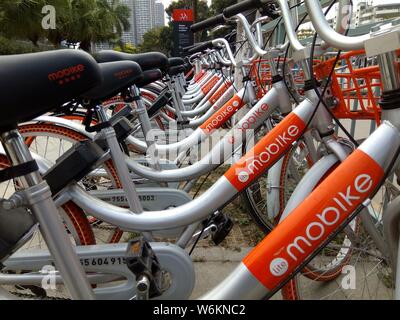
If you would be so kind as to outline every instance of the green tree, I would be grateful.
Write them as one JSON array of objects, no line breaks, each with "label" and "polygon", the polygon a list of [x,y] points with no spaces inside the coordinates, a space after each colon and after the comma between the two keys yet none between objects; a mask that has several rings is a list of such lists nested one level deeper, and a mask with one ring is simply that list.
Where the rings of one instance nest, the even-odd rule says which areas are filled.
[{"label": "green tree", "polygon": [[211,6],[210,5],[210,10],[212,15],[217,15],[223,12],[223,10],[227,7],[237,3],[239,1],[235,0],[213,0]]},{"label": "green tree", "polygon": [[118,0],[106,1],[108,0],[67,0],[69,4],[68,9],[60,15],[60,21],[61,27],[56,29],[56,37],[52,37],[56,45],[60,39],[64,39],[72,43],[79,43],[82,50],[89,51],[92,43],[104,42],[109,41],[116,40],[121,37],[123,31],[129,29],[129,12],[127,7]]},{"label": "green tree", "polygon": [[154,51],[162,52],[168,55],[170,55],[172,48],[172,29],[169,27],[161,27],[152,29],[145,33],[143,37],[143,41],[139,48],[141,52],[145,52]]},{"label": "green tree", "polygon": [[[210,8],[211,15],[214,16],[222,13],[225,8],[232,5],[237,3],[239,1],[235,0],[213,0],[211,5]],[[236,28],[236,25],[232,24],[225,28],[218,30],[209,36],[210,38],[223,37],[232,31]]]},{"label": "green tree", "polygon": [[133,54],[139,53],[140,52],[140,48],[136,47],[130,43],[125,43],[127,44],[118,45],[115,47],[114,48],[115,51],[123,52]]},{"label": "green tree", "polygon": [[[72,43],[79,43],[83,50],[89,51],[92,43],[112,41],[116,42],[121,36],[123,31],[129,29],[129,9],[119,0],[0,0],[0,33],[8,38],[27,39],[36,45],[40,39],[47,38],[55,47],[59,46],[61,41],[65,40]],[[44,5],[53,5],[56,9],[56,30],[44,30],[41,23],[43,18],[42,9]]]},{"label": "green tree", "polygon": [[30,40],[36,46],[40,38],[44,35],[44,31],[41,25],[42,16],[41,11],[45,4],[44,0],[40,1],[36,0],[4,0],[0,2],[0,32],[8,38],[13,39],[13,38],[26,39]]}]

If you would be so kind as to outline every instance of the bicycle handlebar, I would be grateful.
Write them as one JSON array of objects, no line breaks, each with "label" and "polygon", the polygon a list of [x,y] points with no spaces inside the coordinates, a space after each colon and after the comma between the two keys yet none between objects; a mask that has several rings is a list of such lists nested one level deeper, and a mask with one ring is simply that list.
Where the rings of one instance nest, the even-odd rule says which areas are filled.
[{"label": "bicycle handlebar", "polygon": [[267,52],[261,48],[254,37],[253,32],[252,34],[251,28],[247,20],[243,15],[243,14],[240,13],[236,15],[232,18],[236,18],[242,25],[244,31],[250,44],[255,51],[259,56],[263,56],[268,53]]},{"label": "bicycle handlebar", "polygon": [[360,36],[353,37],[349,37],[336,32],[330,26],[327,21],[320,4],[319,1],[313,0],[305,0],[305,4],[310,17],[312,23],[317,32],[322,39],[327,43],[333,47],[343,50],[353,50],[364,49],[364,41],[370,38],[369,34]]},{"label": "bicycle handlebar", "polygon": [[190,54],[194,54],[194,53],[203,51],[207,49],[209,49],[213,47],[213,45],[212,41],[207,41],[202,43],[194,45],[193,47],[187,50],[187,53]]},{"label": "bicycle handlebar", "polygon": [[196,23],[191,26],[191,31],[194,33],[201,31],[205,29],[211,28],[225,23],[224,17],[223,14],[219,14],[219,15],[212,17],[200,22]]},{"label": "bicycle handlebar", "polygon": [[198,44],[195,44],[190,46],[184,47],[182,48],[182,52],[186,53],[187,52],[191,49],[195,48]]},{"label": "bicycle handlebar", "polygon": [[288,37],[289,41],[291,45],[295,51],[299,51],[304,49],[304,47],[300,42],[297,37],[295,30],[295,28],[289,6],[287,0],[278,0],[278,2],[284,22],[286,33]]},{"label": "bicycle handlebar", "polygon": [[261,7],[263,3],[269,2],[269,0],[246,0],[233,5],[228,7],[223,10],[223,14],[225,18],[229,18],[234,16],[238,14],[252,9],[256,9]]},{"label": "bicycle handlebar", "polygon": [[232,65],[236,67],[237,64],[229,44],[227,40],[223,38],[219,38],[212,41],[213,45],[216,46],[220,44],[224,47],[226,51],[230,61],[231,61]]},{"label": "bicycle handlebar", "polygon": [[262,7],[263,4],[272,1],[270,0],[247,0],[228,7],[224,9],[223,13],[200,22],[196,23],[191,26],[191,31],[195,33],[201,31],[205,29],[211,28],[225,23],[225,18],[229,18],[243,12],[254,8],[254,9]]}]

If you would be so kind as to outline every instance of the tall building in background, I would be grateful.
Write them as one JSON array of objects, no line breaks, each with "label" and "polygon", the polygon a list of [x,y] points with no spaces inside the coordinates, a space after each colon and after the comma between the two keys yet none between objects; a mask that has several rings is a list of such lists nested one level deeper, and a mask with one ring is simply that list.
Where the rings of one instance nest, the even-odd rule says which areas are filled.
[{"label": "tall building in background", "polygon": [[399,2],[395,0],[392,1],[394,2],[390,3],[380,4],[380,3],[368,1],[360,1],[357,6],[355,14],[355,22],[356,26],[359,26],[367,24],[380,22],[386,20],[398,17],[400,17],[400,9]]},{"label": "tall building in background", "polygon": [[129,16],[130,30],[123,32],[122,37],[121,36],[123,42],[126,43],[134,44],[136,43],[135,32],[134,33],[135,27],[134,8],[134,0],[120,0],[121,2],[122,3],[126,5],[129,9]]},{"label": "tall building in background", "polygon": [[142,42],[144,34],[156,26],[156,0],[134,0],[134,8],[135,30],[135,34],[136,46]]},{"label": "tall building in background", "polygon": [[[128,43],[134,45],[137,43],[135,36],[135,28],[134,7],[134,1],[136,0],[120,0],[121,3],[127,6],[129,14],[129,18],[128,20],[130,24],[130,29],[122,33],[121,40],[123,43],[128,44]],[[113,49],[113,46],[108,43],[97,43],[94,47],[95,52],[98,52],[102,50],[106,50]]]},{"label": "tall building in background", "polygon": [[163,27],[165,24],[165,8],[163,4],[160,0],[156,0],[155,3],[155,27]]},{"label": "tall building in background", "polygon": [[[129,30],[123,32],[121,39],[123,43],[127,44],[128,43],[136,46],[141,44],[143,40],[143,35],[150,30],[157,27],[161,27],[165,25],[165,9],[160,0],[119,0],[128,7],[129,13],[129,21],[131,26]],[[111,49],[111,46],[107,43],[95,44],[95,51],[98,51],[107,49]]]}]

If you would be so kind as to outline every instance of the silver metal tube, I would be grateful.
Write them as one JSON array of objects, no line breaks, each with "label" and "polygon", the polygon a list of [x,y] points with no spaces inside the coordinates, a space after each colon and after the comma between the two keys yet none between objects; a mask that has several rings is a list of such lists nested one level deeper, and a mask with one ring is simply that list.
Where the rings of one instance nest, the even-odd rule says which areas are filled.
[{"label": "silver metal tube", "polygon": [[[50,190],[46,182],[43,182],[39,172],[35,172],[25,176],[23,180],[28,188],[26,191],[29,197],[30,207],[35,217],[39,223],[39,227],[49,249],[54,259],[56,267],[60,271],[65,284],[74,299],[83,300],[94,300],[94,294],[85,273],[73,248],[55,204],[54,204]],[[28,162],[33,160],[28,148],[19,132],[15,130],[10,132],[3,134],[1,138],[5,149],[10,157],[13,165],[17,165]]]},{"label": "silver metal tube", "polygon": [[290,8],[293,8],[290,10],[291,14],[293,23],[293,25],[297,26],[299,21],[298,12],[298,7],[296,6],[298,1],[299,0],[289,0]]},{"label": "silver metal tube", "polygon": [[209,190],[196,199],[182,206],[166,210],[145,212],[139,215],[133,214],[129,209],[117,207],[102,201],[97,198],[93,197],[76,185],[71,186],[68,190],[74,202],[79,206],[101,220],[122,228],[127,231],[150,231],[172,229],[189,225],[197,221],[204,219],[230,200],[237,194],[237,190],[233,187],[225,177],[221,177]]},{"label": "silver metal tube", "polygon": [[[141,165],[132,159],[126,158],[127,163],[132,172],[154,181],[164,181],[169,182],[190,180],[196,178],[213,170],[232,156],[231,151],[231,138],[234,134],[243,130],[242,128],[246,128],[246,130],[254,130],[260,126],[276,109],[279,105],[279,99],[285,91],[287,95],[286,88],[280,87],[277,89],[274,87],[233,127],[229,133],[214,146],[212,150],[199,161],[192,165],[177,169],[156,171]],[[262,109],[265,104],[270,107],[265,111]],[[241,142],[246,137],[243,135],[239,138]],[[289,108],[291,107],[289,102]]]},{"label": "silver metal tube", "polygon": [[127,166],[122,152],[119,145],[114,129],[110,128],[106,128],[102,130],[102,131],[107,141],[112,156],[113,162],[115,166],[124,189],[127,195],[127,199],[129,204],[130,209],[135,213],[143,213],[143,207],[142,207],[133,182],[130,178],[129,170]]},{"label": "silver metal tube", "polygon": [[398,65],[396,52],[389,52],[379,55],[378,56],[378,61],[382,77],[382,83],[384,91],[388,91],[395,90],[400,88],[400,74],[398,71]]},{"label": "silver metal tube", "polygon": [[227,40],[223,38],[220,38],[213,40],[212,43],[215,47],[216,46],[219,44],[220,44],[225,47],[226,50],[228,55],[229,59],[234,67],[236,67],[236,61],[232,52],[229,44]]},{"label": "silver metal tube", "polygon": [[192,239],[194,233],[195,233],[199,226],[200,222],[196,222],[186,227],[184,231],[179,238],[176,244],[178,246],[182,248],[186,248],[188,244]]},{"label": "silver metal tube", "polygon": [[314,27],[321,38],[330,45],[336,48],[344,50],[351,50],[364,49],[364,41],[370,38],[369,34],[355,37],[351,37],[345,36],[333,30],[328,23],[321,7],[319,1],[313,0],[305,0],[305,4],[307,8],[307,11]]},{"label": "silver metal tube", "polygon": [[344,149],[343,145],[342,145],[335,140],[332,136],[330,136],[323,139],[328,149],[335,154],[335,155],[339,160],[343,162],[348,156],[348,152]]},{"label": "silver metal tube", "polygon": [[[218,180],[204,193],[198,198],[182,206],[166,210],[158,211],[145,212],[139,215],[133,215],[131,211],[126,209],[113,206],[88,195],[84,190],[77,186],[70,186],[69,192],[75,203],[86,211],[101,220],[130,231],[149,231],[169,229],[173,229],[177,227],[186,226],[205,218],[225,204],[238,194],[238,190],[225,175]],[[306,99],[292,112],[306,124],[314,113],[315,107],[310,100]]]},{"label": "silver metal tube", "polygon": [[202,300],[258,300],[263,298],[268,293],[268,289],[261,284],[252,274],[244,264],[240,262],[240,264],[228,277],[212,290],[200,298]]},{"label": "silver metal tube", "polygon": [[278,0],[279,6],[281,10],[281,13],[283,17],[286,33],[290,42],[291,45],[295,51],[299,51],[304,49],[304,47],[300,42],[297,37],[295,30],[295,26],[293,22],[292,17],[289,6],[288,5],[287,0]]},{"label": "silver metal tube", "polygon": [[241,24],[243,27],[244,32],[246,33],[247,39],[249,42],[251,46],[259,56],[263,56],[267,54],[267,51],[263,50],[258,44],[252,32],[249,24],[247,20],[242,13],[237,15],[233,17],[237,19],[238,19]]},{"label": "silver metal tube", "polygon": [[226,60],[221,54],[218,50],[216,53],[216,54],[220,63],[225,66],[228,67],[232,65],[231,61],[230,60]]}]

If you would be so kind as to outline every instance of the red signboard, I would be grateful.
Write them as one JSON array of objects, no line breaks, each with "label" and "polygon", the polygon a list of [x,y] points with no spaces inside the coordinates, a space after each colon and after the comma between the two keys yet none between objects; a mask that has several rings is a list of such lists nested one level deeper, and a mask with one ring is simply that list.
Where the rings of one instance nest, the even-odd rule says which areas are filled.
[{"label": "red signboard", "polygon": [[193,22],[194,20],[193,10],[191,9],[175,9],[173,12],[172,17],[174,22]]}]

